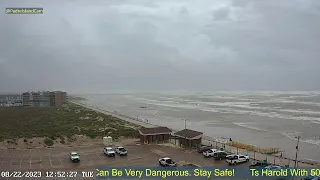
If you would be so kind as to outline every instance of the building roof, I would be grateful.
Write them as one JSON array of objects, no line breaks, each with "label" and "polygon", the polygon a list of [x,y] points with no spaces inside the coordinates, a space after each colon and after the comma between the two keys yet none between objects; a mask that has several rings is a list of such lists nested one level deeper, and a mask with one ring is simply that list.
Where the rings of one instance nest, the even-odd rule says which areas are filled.
[{"label": "building roof", "polygon": [[149,135],[164,134],[170,134],[172,132],[169,128],[165,127],[160,127],[148,128],[142,127],[139,131],[140,134],[145,135]]},{"label": "building roof", "polygon": [[200,138],[203,133],[201,132],[196,131],[188,129],[184,129],[175,133],[174,134],[174,135],[185,138],[190,139],[198,138],[198,137]]}]

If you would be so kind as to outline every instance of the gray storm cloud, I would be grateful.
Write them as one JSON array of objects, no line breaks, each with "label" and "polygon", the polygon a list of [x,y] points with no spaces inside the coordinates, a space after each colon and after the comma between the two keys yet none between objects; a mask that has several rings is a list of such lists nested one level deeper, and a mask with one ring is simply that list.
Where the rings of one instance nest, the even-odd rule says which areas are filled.
[{"label": "gray storm cloud", "polygon": [[60,89],[75,93],[119,91],[160,91],[165,90],[186,91],[235,90],[315,90],[320,88],[319,78],[320,56],[320,1],[316,0],[219,0],[215,1],[209,0],[194,1],[190,0],[141,0],[103,1],[97,0],[89,1],[81,0],[68,2],[59,0],[55,1],[12,1],[6,0],[0,2],[0,7],[44,7],[44,15],[0,15],[0,92]]}]

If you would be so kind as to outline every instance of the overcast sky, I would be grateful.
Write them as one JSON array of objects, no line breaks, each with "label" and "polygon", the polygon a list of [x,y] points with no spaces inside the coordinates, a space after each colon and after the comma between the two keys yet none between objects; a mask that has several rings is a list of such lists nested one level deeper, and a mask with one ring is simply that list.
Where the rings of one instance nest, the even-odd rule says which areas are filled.
[{"label": "overcast sky", "polygon": [[[1,0],[0,5],[3,12],[0,18],[0,92],[18,92],[32,90],[64,90],[72,93],[122,91],[194,91],[233,90],[316,90],[320,88],[320,0],[314,0],[124,0],[27,0]],[[44,7],[44,15],[4,15],[5,7]]]}]

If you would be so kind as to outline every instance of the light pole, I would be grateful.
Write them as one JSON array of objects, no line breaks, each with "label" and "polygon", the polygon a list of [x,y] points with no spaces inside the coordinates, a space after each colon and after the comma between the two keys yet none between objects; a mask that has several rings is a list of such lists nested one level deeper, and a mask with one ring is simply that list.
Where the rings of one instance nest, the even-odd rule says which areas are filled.
[{"label": "light pole", "polygon": [[[298,148],[299,144],[300,136],[295,137],[299,140],[297,140],[296,151],[295,160],[294,169],[296,169],[298,165],[297,161],[298,153]],[[292,180],[293,180],[296,178],[293,176]]]},{"label": "light pole", "polygon": [[297,161],[298,153],[298,149],[300,138],[300,136],[296,137],[298,139],[297,142],[296,149],[295,162],[294,169],[296,169],[298,165]]},{"label": "light pole", "polygon": [[[186,131],[186,122],[187,122],[187,119],[182,119],[184,121],[184,129]],[[185,133],[185,142],[184,145],[186,146],[187,143],[187,138]],[[186,132],[185,132],[186,133]]]},{"label": "light pole", "polygon": [[186,125],[187,119],[181,119],[184,120],[184,128],[186,131]]}]

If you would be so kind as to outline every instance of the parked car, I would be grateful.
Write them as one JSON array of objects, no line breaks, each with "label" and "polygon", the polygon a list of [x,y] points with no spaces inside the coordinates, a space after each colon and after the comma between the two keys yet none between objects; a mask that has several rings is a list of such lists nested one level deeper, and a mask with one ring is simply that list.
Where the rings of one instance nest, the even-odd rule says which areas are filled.
[{"label": "parked car", "polygon": [[226,162],[230,165],[235,165],[241,163],[250,161],[249,160],[249,156],[241,155],[230,155],[232,156],[228,156]]},{"label": "parked car", "polygon": [[103,150],[104,154],[110,157],[115,157],[115,150],[114,152],[113,148],[109,147],[105,147]]},{"label": "parked car", "polygon": [[73,162],[80,162],[80,155],[76,152],[71,152],[69,155],[70,160]]},{"label": "parked car", "polygon": [[250,167],[265,167],[271,165],[269,163],[265,162],[258,161],[257,163],[256,161],[256,163],[249,166]]},{"label": "parked car", "polygon": [[226,158],[230,158],[236,156],[236,154],[230,154],[226,156]]},{"label": "parked car", "polygon": [[270,166],[266,166],[263,168],[270,170],[279,170],[283,168],[280,166],[272,165],[268,165]]},{"label": "parked car", "polygon": [[226,159],[228,155],[225,151],[217,151],[213,154],[212,158],[213,156],[214,160],[219,160]]},{"label": "parked car", "polygon": [[213,155],[217,150],[218,149],[212,149],[208,150],[204,152],[203,153],[204,156],[207,157],[212,157]]},{"label": "parked car", "polygon": [[168,157],[164,157],[164,158],[159,159],[159,165],[162,166],[169,166],[176,167],[177,165],[172,159]]},{"label": "parked car", "polygon": [[202,146],[198,148],[197,151],[198,153],[202,153],[211,149],[213,147],[209,146]]},{"label": "parked car", "polygon": [[320,180],[320,177],[315,177],[310,176],[306,177],[301,179],[302,180]]},{"label": "parked car", "polygon": [[115,150],[116,153],[121,156],[126,156],[127,155],[127,151],[124,147],[118,146],[120,147],[116,147]]}]

